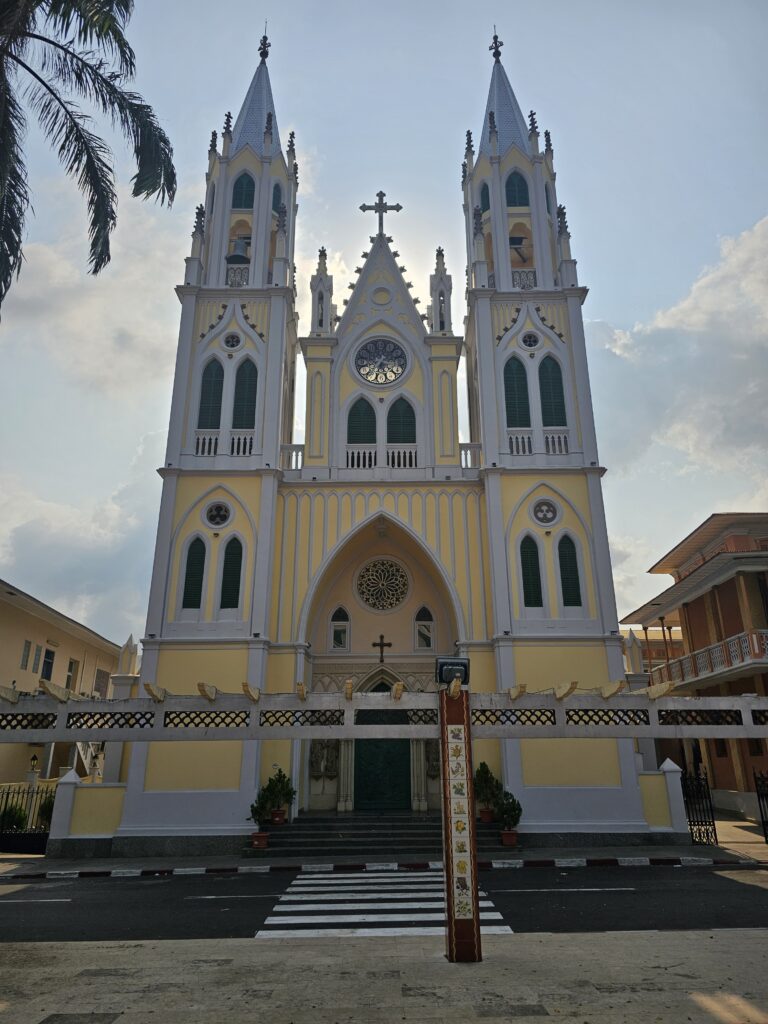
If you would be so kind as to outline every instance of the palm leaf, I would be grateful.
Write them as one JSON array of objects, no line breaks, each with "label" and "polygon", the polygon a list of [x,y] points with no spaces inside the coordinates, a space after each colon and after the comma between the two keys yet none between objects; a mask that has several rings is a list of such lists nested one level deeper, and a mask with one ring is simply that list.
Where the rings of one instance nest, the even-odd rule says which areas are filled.
[{"label": "palm leaf", "polygon": [[22,110],[14,94],[4,67],[0,63],[0,137],[2,141],[0,148],[0,306],[3,301],[15,277],[19,273],[23,256],[22,250],[25,215],[30,200],[24,158],[21,143],[25,133],[26,121]]},{"label": "palm leaf", "polygon": [[88,46],[96,43],[106,52],[117,59],[120,72],[128,77],[133,77],[135,73],[135,54],[124,36],[124,29],[133,12],[134,0],[47,0],[47,19],[53,32],[67,38],[73,33],[79,43]]}]

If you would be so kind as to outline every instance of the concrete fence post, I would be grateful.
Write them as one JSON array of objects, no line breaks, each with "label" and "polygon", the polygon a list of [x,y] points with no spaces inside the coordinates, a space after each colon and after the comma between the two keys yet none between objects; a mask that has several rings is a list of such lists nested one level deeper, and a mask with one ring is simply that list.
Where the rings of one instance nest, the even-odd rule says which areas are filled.
[{"label": "concrete fence post", "polygon": [[57,786],[49,834],[49,839],[58,839],[67,838],[69,834],[72,813],[77,785],[81,782],[80,778],[74,770],[70,770],[60,780]]},{"label": "concrete fence post", "polygon": [[674,832],[683,833],[688,833],[688,822],[682,793],[681,778],[682,771],[680,767],[668,758],[661,765],[659,770],[664,773],[672,828]]}]

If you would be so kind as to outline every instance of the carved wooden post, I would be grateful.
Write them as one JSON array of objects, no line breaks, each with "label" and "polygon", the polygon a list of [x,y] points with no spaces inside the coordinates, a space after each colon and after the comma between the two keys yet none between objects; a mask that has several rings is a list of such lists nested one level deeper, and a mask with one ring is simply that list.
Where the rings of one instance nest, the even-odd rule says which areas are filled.
[{"label": "carved wooden post", "polygon": [[469,692],[453,684],[450,689],[443,689],[439,692],[443,812],[443,858],[445,873],[447,916],[446,955],[449,962],[478,962],[482,960],[481,948],[471,743]]}]

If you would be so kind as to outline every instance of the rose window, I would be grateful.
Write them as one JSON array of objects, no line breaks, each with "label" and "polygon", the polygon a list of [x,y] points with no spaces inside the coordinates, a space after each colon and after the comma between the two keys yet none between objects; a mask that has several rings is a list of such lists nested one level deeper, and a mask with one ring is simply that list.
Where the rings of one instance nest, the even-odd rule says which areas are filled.
[{"label": "rose window", "polygon": [[224,525],[228,522],[231,513],[229,507],[223,503],[214,503],[207,508],[206,513],[206,520],[210,525],[215,527]]},{"label": "rose window", "polygon": [[558,510],[554,502],[547,500],[540,500],[533,506],[533,516],[536,521],[545,525],[552,523],[557,518]]},{"label": "rose window", "polygon": [[366,564],[360,571],[357,581],[357,590],[362,601],[374,610],[385,611],[395,608],[405,600],[409,587],[407,574],[400,564],[387,559],[377,559]]}]

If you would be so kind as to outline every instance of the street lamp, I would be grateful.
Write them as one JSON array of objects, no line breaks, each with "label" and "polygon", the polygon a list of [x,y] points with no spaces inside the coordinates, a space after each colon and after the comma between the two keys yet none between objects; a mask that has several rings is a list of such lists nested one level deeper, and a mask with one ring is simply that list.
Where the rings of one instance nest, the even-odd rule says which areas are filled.
[{"label": "street lamp", "polygon": [[33,753],[30,759],[30,768],[33,772],[37,770],[38,760],[39,760],[37,755]]}]

